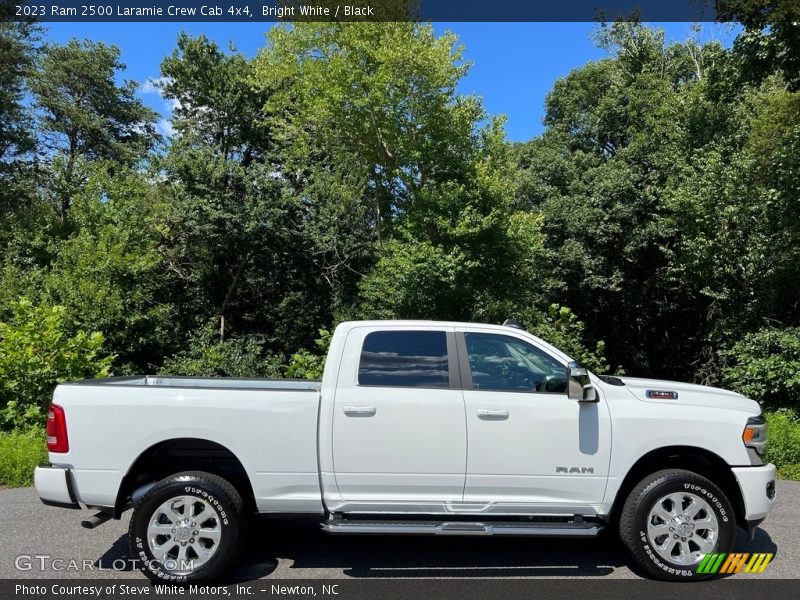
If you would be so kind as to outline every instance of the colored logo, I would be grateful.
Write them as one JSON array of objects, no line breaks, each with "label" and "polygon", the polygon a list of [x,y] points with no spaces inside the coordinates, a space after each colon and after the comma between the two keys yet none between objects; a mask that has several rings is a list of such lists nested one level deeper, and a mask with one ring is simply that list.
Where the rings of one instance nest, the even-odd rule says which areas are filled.
[{"label": "colored logo", "polygon": [[700,574],[713,574],[718,573],[722,574],[747,573],[763,573],[767,566],[774,557],[774,553],[713,553],[705,555],[701,562],[697,565],[696,572]]}]

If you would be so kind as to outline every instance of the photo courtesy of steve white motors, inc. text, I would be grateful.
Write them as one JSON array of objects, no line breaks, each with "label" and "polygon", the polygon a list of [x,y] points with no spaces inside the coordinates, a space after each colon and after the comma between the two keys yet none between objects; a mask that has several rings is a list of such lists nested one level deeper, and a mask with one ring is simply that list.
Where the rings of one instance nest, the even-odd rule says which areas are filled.
[{"label": "photo courtesy of steve white motors, inc. text", "polygon": [[197,598],[201,597],[216,598],[231,596],[238,597],[268,594],[272,596],[300,596],[304,597],[323,596],[338,596],[340,592],[340,584],[320,584],[286,585],[281,584],[257,585],[235,584],[231,586],[160,584],[137,584],[113,583],[102,585],[87,585],[66,583],[62,582],[45,585],[27,584],[15,584],[14,589],[15,596],[52,597],[66,597],[70,598],[85,597],[105,598],[110,597],[184,597]]}]

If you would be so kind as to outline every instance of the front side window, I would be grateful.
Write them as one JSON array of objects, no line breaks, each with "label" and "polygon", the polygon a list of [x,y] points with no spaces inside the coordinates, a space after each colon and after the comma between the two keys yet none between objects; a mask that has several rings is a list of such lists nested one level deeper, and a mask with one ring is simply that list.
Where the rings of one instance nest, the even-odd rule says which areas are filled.
[{"label": "front side window", "polygon": [[525,341],[506,335],[475,333],[464,333],[473,385],[473,389],[480,390],[566,393],[567,385],[567,371],[565,366],[546,353]]},{"label": "front side window", "polygon": [[449,385],[446,332],[441,331],[378,331],[367,334],[362,347],[358,375],[358,385],[401,387],[422,387],[445,388]]}]

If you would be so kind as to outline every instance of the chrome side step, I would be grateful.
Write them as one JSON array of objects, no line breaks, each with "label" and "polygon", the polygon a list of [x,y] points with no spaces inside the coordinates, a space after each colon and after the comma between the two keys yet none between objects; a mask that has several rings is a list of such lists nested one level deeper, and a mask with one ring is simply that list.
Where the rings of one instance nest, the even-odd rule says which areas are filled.
[{"label": "chrome side step", "polygon": [[602,523],[582,521],[574,522],[471,522],[462,521],[448,522],[424,521],[377,521],[336,519],[322,523],[322,530],[332,534],[370,534],[393,535],[443,535],[464,536],[471,535],[492,536],[565,537],[587,538],[596,536],[605,528]]}]

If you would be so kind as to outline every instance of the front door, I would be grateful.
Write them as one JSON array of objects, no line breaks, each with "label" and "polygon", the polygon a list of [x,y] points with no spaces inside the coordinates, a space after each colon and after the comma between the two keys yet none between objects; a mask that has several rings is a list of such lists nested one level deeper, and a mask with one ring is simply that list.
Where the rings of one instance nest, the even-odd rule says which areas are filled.
[{"label": "front door", "polygon": [[334,474],[339,493],[351,510],[368,510],[372,502],[385,510],[392,506],[401,511],[405,505],[411,510],[425,506],[426,511],[440,509],[445,502],[461,502],[465,479],[466,457],[466,428],[463,397],[459,385],[454,328],[438,327],[390,330],[358,327],[351,330],[347,338],[335,395],[332,438]]},{"label": "front door", "polygon": [[457,337],[464,367],[462,371],[468,434],[468,458],[464,502],[485,506],[485,511],[502,513],[559,512],[566,507],[581,513],[602,502],[608,474],[610,451],[610,420],[604,397],[597,404],[572,401],[566,395],[566,363],[520,332],[520,335],[465,329]]}]

